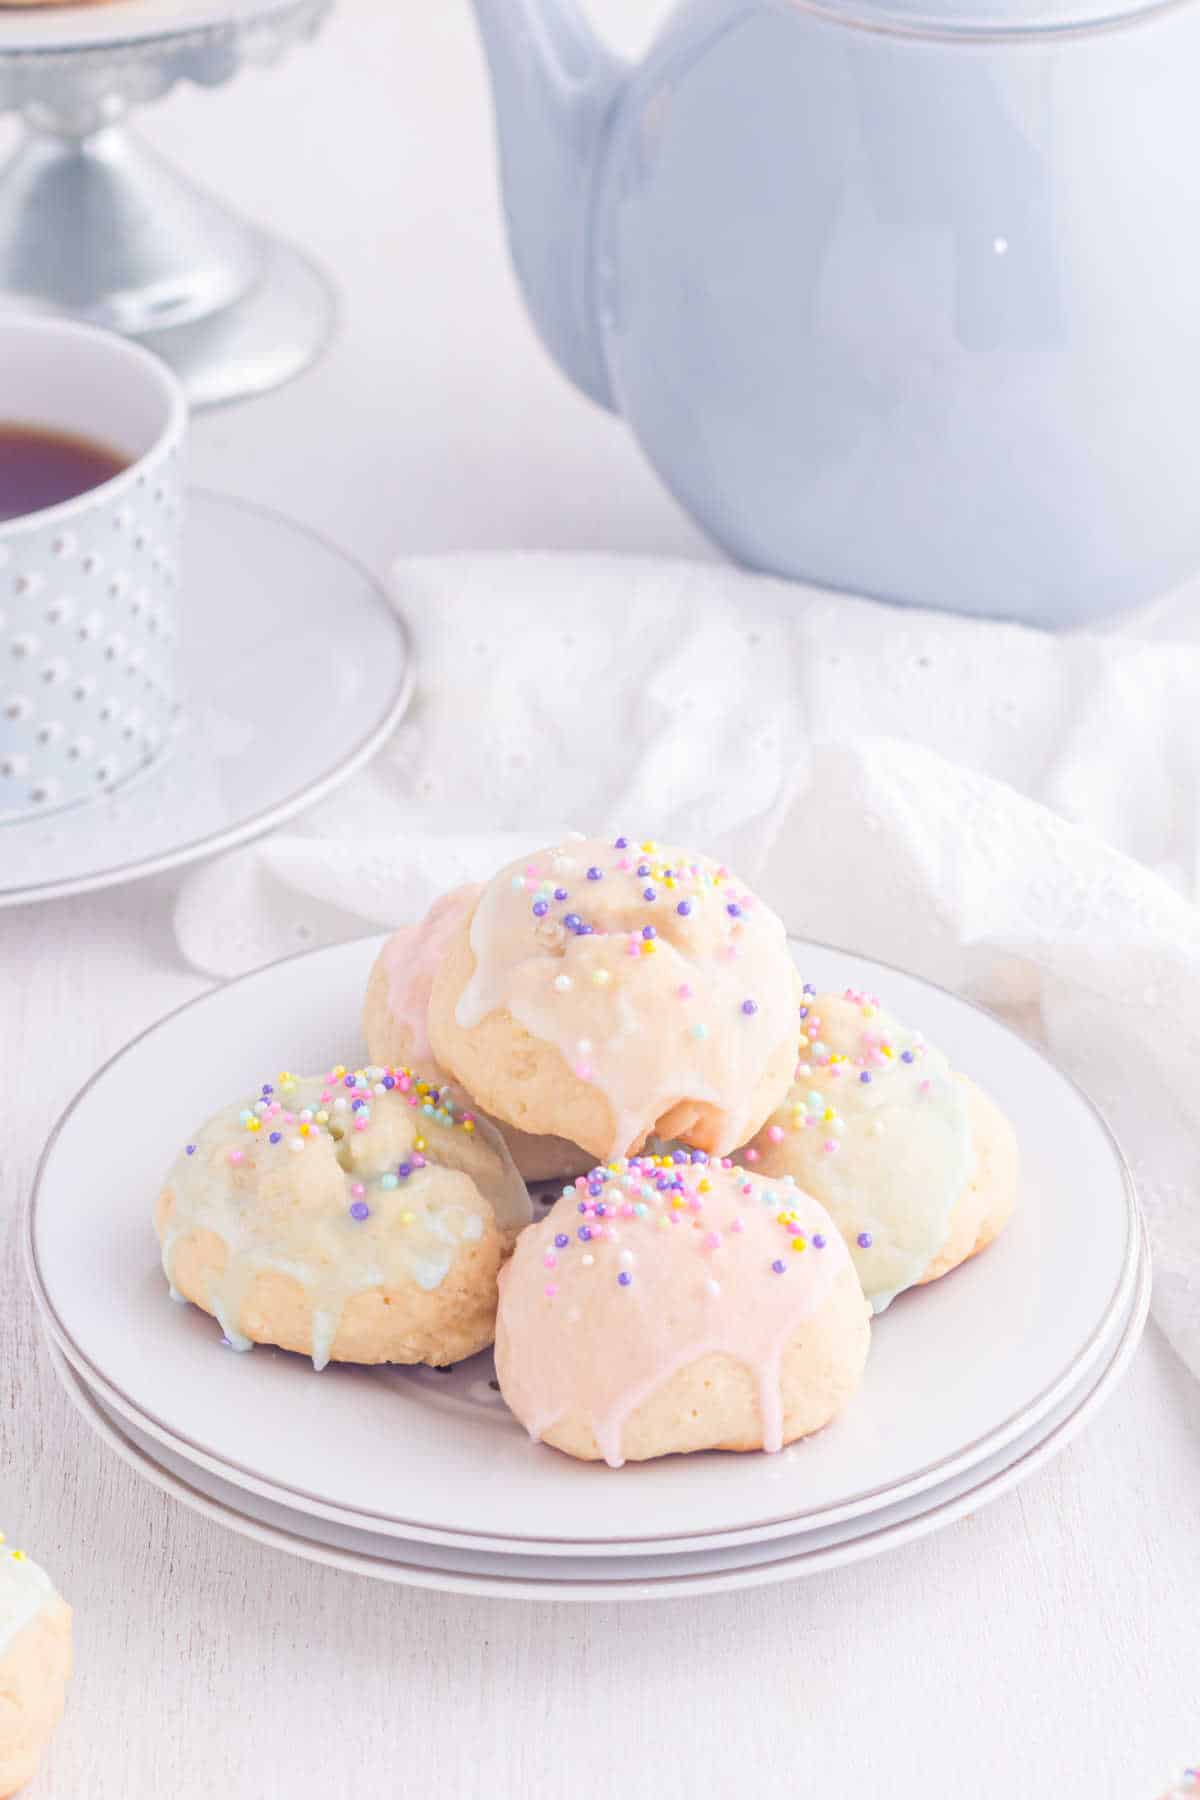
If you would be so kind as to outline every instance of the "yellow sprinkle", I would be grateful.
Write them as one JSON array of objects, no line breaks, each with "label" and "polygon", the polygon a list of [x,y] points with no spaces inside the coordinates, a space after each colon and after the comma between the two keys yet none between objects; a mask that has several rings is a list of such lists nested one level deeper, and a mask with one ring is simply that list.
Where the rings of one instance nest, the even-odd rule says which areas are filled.
[{"label": "yellow sprinkle", "polygon": [[345,1075],[346,1071],[345,1065],[338,1064],[333,1071],[333,1075],[336,1077],[340,1077]]},{"label": "yellow sprinkle", "polygon": [[306,1137],[310,1135],[310,1126],[306,1123],[299,1124],[298,1135],[302,1137]]},{"label": "yellow sprinkle", "polygon": [[594,984],[602,986],[608,984],[611,978],[608,970],[603,968],[599,968],[593,971],[591,978]]},{"label": "yellow sprinkle", "polygon": [[824,1121],[828,1122],[833,1120],[835,1116],[835,1110],[832,1108],[826,1108],[823,1114]]},{"label": "yellow sprinkle", "polygon": [[649,840],[642,843],[641,850],[645,853],[653,853],[656,849],[656,844],[654,840]]},{"label": "yellow sprinkle", "polygon": [[261,1130],[261,1121],[257,1119],[253,1119],[247,1122],[246,1129],[251,1132],[257,1132]]},{"label": "yellow sprinkle", "polygon": [[864,1005],[861,1010],[861,1016],[868,1019],[875,1016],[875,1008],[870,1005]]},{"label": "yellow sprinkle", "polygon": [[685,1203],[683,1199],[678,1196],[674,1196],[671,1203],[673,1210],[681,1210]]},{"label": "yellow sprinkle", "polygon": [[655,954],[656,945],[653,940],[643,940],[641,947],[641,953],[643,956]]},{"label": "yellow sprinkle", "polygon": [[410,1211],[405,1211],[401,1216],[401,1223],[407,1226],[413,1224],[415,1215]]},{"label": "yellow sprinkle", "polygon": [[807,1247],[807,1240],[802,1236],[797,1236],[791,1240],[791,1247],[795,1252],[804,1251]]},{"label": "yellow sprinkle", "polygon": [[470,1120],[463,1121],[463,1130],[471,1134],[475,1129],[474,1121]]},{"label": "yellow sprinkle", "polygon": [[6,1537],[4,1533],[0,1530],[0,1545],[6,1544]]},{"label": "yellow sprinkle", "polygon": [[426,1140],[422,1137],[416,1137],[414,1144],[414,1148],[419,1152],[424,1151],[426,1147]]},{"label": "yellow sprinkle", "polygon": [[26,1561],[25,1553],[19,1550],[13,1550],[11,1553],[12,1560],[20,1562]]},{"label": "yellow sprinkle", "polygon": [[789,1221],[789,1214],[782,1211],[776,1215],[776,1222],[780,1224],[787,1224]]},{"label": "yellow sprinkle", "polygon": [[883,1045],[882,1050],[883,1054],[889,1058],[894,1057],[895,1052],[889,1045]]},{"label": "yellow sprinkle", "polygon": [[698,1184],[698,1191],[702,1193],[710,1192],[711,1188],[711,1184],[709,1180],[705,1179],[701,1179]]}]

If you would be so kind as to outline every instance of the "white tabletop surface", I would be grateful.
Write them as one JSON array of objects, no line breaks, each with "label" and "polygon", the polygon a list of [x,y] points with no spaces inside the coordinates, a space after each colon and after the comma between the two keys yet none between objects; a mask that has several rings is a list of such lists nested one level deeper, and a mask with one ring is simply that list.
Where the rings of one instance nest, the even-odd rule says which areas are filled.
[{"label": "white tabletop surface", "polygon": [[[374,1796],[629,1797],[883,1795],[938,1800],[1007,1793],[1025,1800],[1150,1800],[1200,1748],[1196,1597],[1200,1590],[1200,1391],[1152,1328],[1124,1388],[1083,1438],[1017,1494],[903,1553],[797,1584],[713,1600],[583,1609],[451,1599],[381,1586],[302,1564],[224,1533],[150,1490],[93,1440],[57,1388],[41,1348],[17,1256],[17,1217],[44,1136],[72,1091],[131,1034],[205,985],[176,955],[170,925],[174,877],[0,917],[0,1068],[7,1101],[0,1145],[0,1522],[52,1569],[76,1609],[78,1668],[68,1713],[33,1799],[374,1800]],[[710,553],[650,475],[620,425],[576,396],[547,364],[522,315],[502,246],[480,60],[463,0],[345,0],[318,45],[218,93],[179,92],[145,119],[147,134],[207,181],[306,243],[340,273],[345,298],[341,338],[321,367],[278,395],[202,419],[195,431],[195,472],[202,481],[287,509],[382,568],[393,551],[536,545]],[[593,0],[615,41],[634,49],[662,0]]]}]

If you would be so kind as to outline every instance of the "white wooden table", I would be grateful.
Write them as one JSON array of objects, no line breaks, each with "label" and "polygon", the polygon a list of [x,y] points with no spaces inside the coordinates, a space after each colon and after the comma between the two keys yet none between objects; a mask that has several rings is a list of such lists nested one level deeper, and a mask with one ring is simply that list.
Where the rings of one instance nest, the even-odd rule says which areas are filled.
[{"label": "white wooden table", "polygon": [[[1197,1604],[1200,1593],[1200,1392],[1153,1329],[1121,1393],[1080,1441],[1015,1496],[900,1554],[789,1586],[712,1600],[584,1609],[452,1599],[385,1587],[305,1565],[223,1533],[142,1484],[87,1433],[48,1371],[19,1264],[16,1221],[44,1136],[74,1089],[129,1036],[204,985],[178,958],[171,933],[172,878],[0,918],[0,1522],[50,1566],[77,1610],[78,1669],[68,1715],[34,1796],[76,1800],[374,1800],[374,1796],[793,1797],[1018,1795],[1023,1800],[1150,1800],[1200,1747]],[[220,93],[178,93],[144,121],[161,146],[339,268],[346,299],[341,339],[321,367],[277,396],[202,419],[194,435],[197,478],[297,514],[381,569],[392,551],[522,545],[709,552],[645,468],[619,424],[578,398],[547,364],[522,315],[501,242],[481,65],[463,0],[346,0],[318,46]],[[616,41],[635,48],[661,0],[594,0]]]}]

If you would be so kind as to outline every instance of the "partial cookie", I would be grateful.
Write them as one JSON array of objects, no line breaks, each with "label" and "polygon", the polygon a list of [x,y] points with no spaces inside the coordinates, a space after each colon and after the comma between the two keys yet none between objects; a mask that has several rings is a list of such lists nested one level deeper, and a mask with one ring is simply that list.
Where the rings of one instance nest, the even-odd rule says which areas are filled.
[{"label": "partial cookie", "polygon": [[437,1061],[495,1117],[534,1135],[554,1134],[580,1144],[595,1158],[611,1159],[640,1149],[652,1135],[723,1154],[752,1135],[785,1094],[794,1068],[799,985],[781,921],[723,866],[690,850],[618,840],[574,839],[515,863],[490,881],[437,966],[429,1012],[429,1037]]},{"label": "partial cookie", "polygon": [[309,1355],[318,1370],[328,1362],[449,1364],[476,1353],[493,1341],[499,1267],[532,1214],[528,1195],[498,1135],[451,1094],[405,1069],[377,1066],[351,1071],[339,1066],[324,1077],[298,1078],[287,1074],[207,1121],[177,1159],[156,1208],[156,1223],[171,1291],[213,1314],[234,1349],[264,1342]]},{"label": "partial cookie", "polygon": [[1019,1156],[1012,1127],[992,1101],[964,1077],[954,1074],[943,1054],[881,1009],[878,999],[855,990],[821,995],[806,986],[803,1033],[794,1084],[785,1102],[735,1160],[773,1179],[787,1174],[828,1208],[851,1251],[868,1300],[878,1312],[905,1288],[940,1277],[991,1242],[1013,1214],[1019,1183]]},{"label": "partial cookie", "polygon": [[[447,1079],[436,1063],[428,1037],[428,1014],[435,970],[483,890],[479,885],[466,885],[439,897],[419,924],[398,928],[384,945],[372,969],[364,1005],[363,1027],[369,1054],[376,1063],[418,1069],[437,1083]],[[586,1171],[593,1159],[577,1146],[555,1136],[535,1137],[496,1120],[519,1172],[527,1182],[562,1180]]]},{"label": "partial cookie", "polygon": [[870,1312],[845,1245],[823,1208],[789,1181],[769,1182],[697,1151],[610,1164],[567,1188],[549,1215],[523,1234],[502,1277],[495,1364],[503,1398],[532,1436],[580,1459],[621,1463],[712,1448],[771,1451],[822,1428],[840,1411],[860,1383],[869,1347]]},{"label": "partial cookie", "polygon": [[8,1548],[0,1532],[0,1800],[6,1800],[34,1776],[43,1751],[62,1714],[72,1662],[71,1611],[57,1593],[49,1577],[20,1551]]}]

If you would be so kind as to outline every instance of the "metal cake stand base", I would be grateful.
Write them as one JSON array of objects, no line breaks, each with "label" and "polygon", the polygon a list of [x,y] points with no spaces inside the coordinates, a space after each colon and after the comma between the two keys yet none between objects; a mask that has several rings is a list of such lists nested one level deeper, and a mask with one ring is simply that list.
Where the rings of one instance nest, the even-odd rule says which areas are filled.
[{"label": "metal cake stand base", "polygon": [[[150,149],[123,121],[133,107],[187,78],[210,86],[229,78],[248,60],[266,61],[316,30],[331,0],[224,0],[231,14],[152,35],[103,38],[149,13],[163,29],[163,0],[127,0],[105,11],[98,43],[99,10],[71,7],[53,20],[59,40],[16,46],[0,32],[0,109],[21,113],[28,130],[14,156],[0,171],[0,309],[79,318],[138,339],[175,367],[196,407],[265,392],[297,374],[317,357],[330,335],[335,309],[331,284],[304,256],[231,211]],[[81,42],[65,47],[60,38],[70,13],[80,17]]]}]

